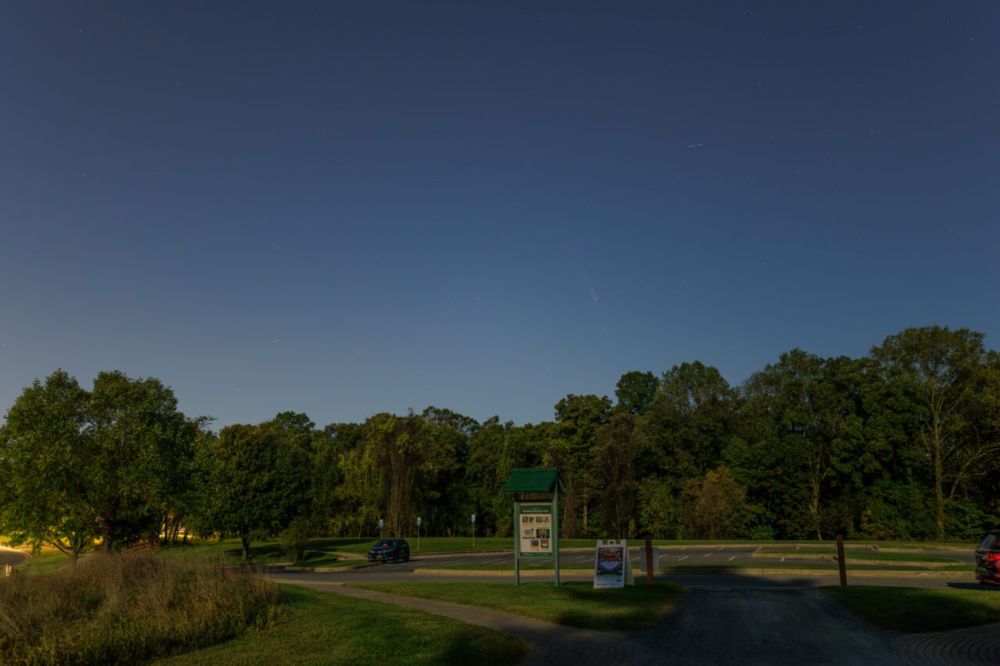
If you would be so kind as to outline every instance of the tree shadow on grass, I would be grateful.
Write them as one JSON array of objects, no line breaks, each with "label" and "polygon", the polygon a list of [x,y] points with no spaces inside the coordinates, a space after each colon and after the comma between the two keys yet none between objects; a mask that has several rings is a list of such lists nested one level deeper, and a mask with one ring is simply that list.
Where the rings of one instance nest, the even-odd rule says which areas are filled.
[{"label": "tree shadow on grass", "polygon": [[452,639],[442,655],[442,664],[475,664],[481,666],[506,666],[516,664],[522,661],[529,651],[529,647],[517,639],[497,636],[495,641],[484,642],[481,631],[470,628],[461,628],[456,631]]},{"label": "tree shadow on grass", "polygon": [[950,588],[956,589],[977,590],[987,592],[995,592],[1000,593],[1000,586],[987,584],[977,583],[955,582],[950,582],[946,585]]}]

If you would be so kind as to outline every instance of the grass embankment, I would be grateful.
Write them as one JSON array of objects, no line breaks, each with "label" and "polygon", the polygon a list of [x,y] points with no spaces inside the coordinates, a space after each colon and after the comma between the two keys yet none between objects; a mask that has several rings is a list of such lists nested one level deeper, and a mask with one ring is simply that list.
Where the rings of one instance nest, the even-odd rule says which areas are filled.
[{"label": "grass embankment", "polygon": [[841,603],[852,612],[869,623],[887,629],[908,632],[922,632],[952,629],[1000,621],[1000,590],[988,589],[925,589],[894,587],[851,586],[846,588],[834,587],[821,588],[827,595]]},{"label": "grass embankment", "polygon": [[[837,562],[818,560],[790,560],[783,562],[708,563],[704,564],[667,564],[661,566],[660,572],[669,574],[690,572],[696,570],[711,570],[716,571],[735,570],[806,570],[822,572],[836,572],[840,569]],[[932,568],[902,564],[895,565],[853,564],[848,562],[847,569],[848,577],[852,571],[899,572],[910,572],[917,573],[938,572],[967,573],[975,570],[975,566],[970,564],[957,564],[949,566],[936,566]]]},{"label": "grass embankment", "polygon": [[291,586],[282,586],[282,617],[264,631],[248,634],[230,642],[156,662],[157,666],[196,666],[202,664],[307,664],[341,666],[401,664],[424,666],[456,664],[473,664],[504,666],[519,662],[526,653],[526,647],[518,641],[491,630],[395,606],[311,591]]},{"label": "grass embankment", "polygon": [[43,575],[16,575],[0,581],[0,663],[57,664],[130,664],[227,640],[255,627],[265,626],[271,618],[279,595],[275,587],[260,577],[243,575],[215,566],[174,561],[148,554],[122,557],[96,555]]},{"label": "grass embankment", "polygon": [[[845,549],[845,555],[848,559],[895,562],[922,562],[952,564],[960,563],[959,558],[928,555],[917,552],[907,552],[903,553],[864,549]],[[787,557],[791,558],[816,556],[821,557],[833,557],[837,554],[834,548],[812,547],[783,547],[762,547],[755,553],[760,556]]]},{"label": "grass embankment", "polygon": [[70,558],[61,552],[54,549],[45,549],[31,556],[27,564],[19,569],[36,573],[45,573],[59,568],[70,563]]},{"label": "grass embankment", "polygon": [[637,582],[637,586],[620,589],[594,589],[591,583],[567,583],[557,587],[550,583],[529,583],[518,586],[490,583],[390,583],[359,585],[366,589],[490,608],[566,625],[599,630],[628,630],[654,627],[666,616],[674,612],[682,594],[682,587],[667,583],[660,583],[650,586]]}]

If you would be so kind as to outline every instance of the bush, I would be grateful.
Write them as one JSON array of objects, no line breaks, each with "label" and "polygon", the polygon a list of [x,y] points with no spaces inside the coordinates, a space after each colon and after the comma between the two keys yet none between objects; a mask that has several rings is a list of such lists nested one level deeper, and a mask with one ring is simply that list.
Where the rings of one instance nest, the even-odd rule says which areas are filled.
[{"label": "bush", "polygon": [[279,547],[294,563],[304,560],[305,550],[308,540],[314,536],[313,524],[309,517],[303,515],[293,519],[287,528],[278,534]]},{"label": "bush", "polygon": [[275,586],[258,576],[234,572],[216,563],[173,560],[149,553],[122,556],[92,555],[71,566],[46,574],[18,574],[0,582],[0,663],[88,665],[135,663],[229,640],[250,628],[261,627],[269,621],[279,598]]}]

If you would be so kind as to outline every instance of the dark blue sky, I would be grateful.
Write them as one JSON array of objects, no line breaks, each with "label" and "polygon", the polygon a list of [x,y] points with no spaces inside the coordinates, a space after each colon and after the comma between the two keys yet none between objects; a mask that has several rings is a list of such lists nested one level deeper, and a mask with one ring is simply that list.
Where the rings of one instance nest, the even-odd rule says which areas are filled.
[{"label": "dark blue sky", "polygon": [[1000,11],[997,2],[617,3],[242,3],[23,2],[0,4],[0,409],[7,409],[26,384],[63,366],[87,385],[101,368],[160,378],[174,388],[186,413],[215,415],[218,424],[261,421],[284,409],[305,411],[320,424],[435,404],[475,416],[531,421],[550,418],[553,405],[568,392],[610,394],[620,373],[702,359],[736,384],[793,346],[824,355],[858,355],[903,327],[935,323],[983,330],[991,347],[1000,347]]}]

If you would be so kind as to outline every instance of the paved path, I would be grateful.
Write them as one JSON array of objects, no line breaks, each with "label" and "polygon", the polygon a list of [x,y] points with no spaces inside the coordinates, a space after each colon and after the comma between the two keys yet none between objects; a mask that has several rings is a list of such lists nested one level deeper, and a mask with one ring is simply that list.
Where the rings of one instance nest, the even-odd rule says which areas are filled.
[{"label": "paved path", "polygon": [[620,666],[664,664],[695,666],[712,664],[794,666],[802,664],[946,666],[1000,664],[1000,625],[989,625],[956,631],[909,635],[880,630],[864,623],[834,601],[812,587],[754,587],[749,585],[696,587],[689,591],[678,614],[655,629],[626,634],[578,629],[473,606],[387,594],[345,586],[337,576],[300,575],[279,575],[281,581],[354,597],[395,604],[498,630],[525,642],[532,648],[525,666]]},{"label": "paved path", "polygon": [[734,665],[861,664],[877,666],[901,663],[894,647],[894,636],[870,627],[854,617],[820,592],[813,590],[689,590],[682,611],[675,620],[644,636],[639,634],[638,639],[660,647],[665,663],[692,665]]}]

